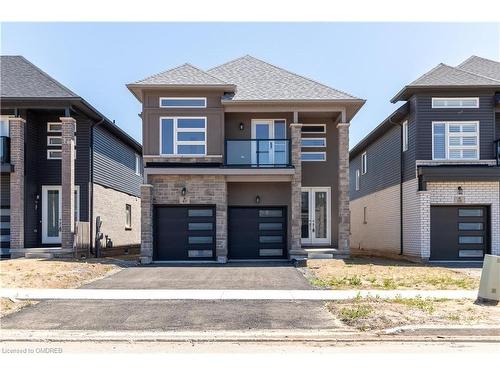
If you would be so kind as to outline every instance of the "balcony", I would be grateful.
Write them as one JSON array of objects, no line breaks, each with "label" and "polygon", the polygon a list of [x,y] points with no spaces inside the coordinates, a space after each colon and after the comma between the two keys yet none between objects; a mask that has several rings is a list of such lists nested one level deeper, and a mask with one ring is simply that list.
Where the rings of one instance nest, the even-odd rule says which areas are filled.
[{"label": "balcony", "polygon": [[500,139],[499,139],[494,142],[495,152],[496,159],[497,163],[497,166],[500,166]]},{"label": "balcony", "polygon": [[248,168],[286,168],[291,166],[291,151],[290,153],[291,144],[290,139],[234,139],[230,140],[225,140],[225,148],[224,165],[227,167]]},{"label": "balcony", "polygon": [[0,150],[1,164],[9,164],[10,162],[10,138],[6,136],[1,136],[0,139],[1,139],[0,144]]}]

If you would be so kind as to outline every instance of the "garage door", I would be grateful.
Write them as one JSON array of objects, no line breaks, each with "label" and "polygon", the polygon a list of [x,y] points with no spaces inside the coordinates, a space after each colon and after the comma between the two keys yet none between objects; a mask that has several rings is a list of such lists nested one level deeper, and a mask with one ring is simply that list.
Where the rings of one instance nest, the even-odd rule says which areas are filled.
[{"label": "garage door", "polygon": [[216,235],[215,228],[215,207],[211,206],[155,206],[154,211],[154,234],[155,238],[154,247],[154,260],[160,261],[175,260],[213,260],[215,256]]},{"label": "garage door", "polygon": [[431,260],[480,260],[489,250],[489,241],[488,232],[489,224],[487,207],[457,206],[431,206]]},{"label": "garage door", "polygon": [[286,229],[287,223],[285,207],[230,207],[228,218],[228,230],[229,246],[228,259],[264,259],[287,258],[287,244]]}]

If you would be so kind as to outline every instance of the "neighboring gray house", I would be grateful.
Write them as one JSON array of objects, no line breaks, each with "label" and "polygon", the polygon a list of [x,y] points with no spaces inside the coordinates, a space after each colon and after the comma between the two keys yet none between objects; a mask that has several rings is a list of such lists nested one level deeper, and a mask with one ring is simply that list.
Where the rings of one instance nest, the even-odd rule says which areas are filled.
[{"label": "neighboring gray house", "polygon": [[349,122],[365,101],[249,56],[245,56],[205,71],[188,64],[157,74],[127,86],[142,104],[144,163],[144,184],[142,188],[142,262],[182,260],[208,260],[224,262],[228,259],[278,259],[307,256],[308,249],[316,249],[331,254],[347,255],[349,250],[348,143]]},{"label": "neighboring gray house", "polygon": [[26,253],[43,252],[50,256],[56,253],[67,253],[73,250],[75,227],[80,231],[77,237],[79,246],[94,246],[96,233],[95,223],[98,216],[103,222],[100,231],[102,238],[98,243],[106,252],[126,249],[139,246],[140,240],[140,186],[142,182],[142,147],[138,143],[84,100],[21,56],[0,56],[1,81],[0,86],[1,126],[1,252],[3,256],[21,256]]},{"label": "neighboring gray house", "polygon": [[404,101],[402,105],[350,151],[351,246],[369,254],[384,253],[400,254],[422,260],[481,260],[486,253],[500,254],[500,62],[473,56],[456,67],[441,64],[405,87],[392,99],[393,103]]}]

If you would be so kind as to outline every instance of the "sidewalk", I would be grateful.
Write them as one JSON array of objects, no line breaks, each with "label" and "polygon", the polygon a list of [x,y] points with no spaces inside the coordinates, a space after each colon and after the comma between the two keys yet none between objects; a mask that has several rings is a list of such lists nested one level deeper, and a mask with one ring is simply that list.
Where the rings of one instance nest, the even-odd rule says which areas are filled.
[{"label": "sidewalk", "polygon": [[415,298],[466,299],[477,299],[477,291],[473,290],[213,290],[199,289],[195,290],[141,289],[0,289],[0,297],[21,300],[27,299],[34,300],[293,300],[298,301],[345,300],[360,297],[378,297],[383,299],[406,298]]}]

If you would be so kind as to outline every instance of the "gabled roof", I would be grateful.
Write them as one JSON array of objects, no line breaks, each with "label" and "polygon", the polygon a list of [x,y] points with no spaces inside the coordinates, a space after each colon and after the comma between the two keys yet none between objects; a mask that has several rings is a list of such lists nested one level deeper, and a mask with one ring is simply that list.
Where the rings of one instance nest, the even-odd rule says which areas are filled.
[{"label": "gabled roof", "polygon": [[356,100],[357,98],[344,92],[337,90],[317,82],[268,63],[248,55],[242,57],[208,70],[208,73],[215,76],[224,81],[234,83],[237,87],[237,92],[233,95],[227,97],[226,99],[234,101],[264,101],[281,100],[285,101],[304,100]]},{"label": "gabled roof", "polygon": [[500,63],[473,56],[461,64],[457,67],[453,67],[442,63],[420,77],[408,85],[407,85],[391,99],[392,103],[402,100],[407,100],[416,89],[429,88],[481,88],[487,87],[496,88],[500,88],[500,80],[497,75],[500,75]]},{"label": "gabled roof", "polygon": [[78,96],[70,90],[50,76],[41,70],[22,56],[0,56],[0,97],[5,98],[78,98]]},{"label": "gabled roof", "polygon": [[476,56],[472,56],[457,66],[457,68],[486,77],[500,81],[500,62],[495,61]]},{"label": "gabled roof", "polygon": [[182,65],[165,71],[151,76],[136,82],[133,84],[140,85],[211,85],[221,85],[226,86],[229,84],[222,80],[190,64],[187,63]]}]

